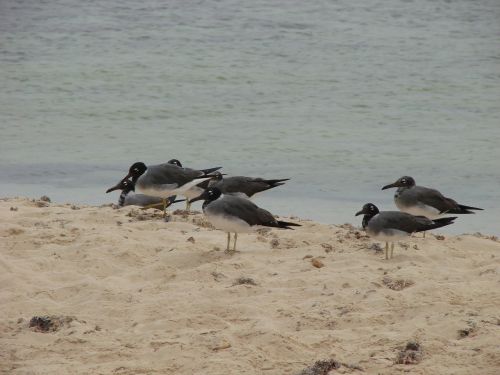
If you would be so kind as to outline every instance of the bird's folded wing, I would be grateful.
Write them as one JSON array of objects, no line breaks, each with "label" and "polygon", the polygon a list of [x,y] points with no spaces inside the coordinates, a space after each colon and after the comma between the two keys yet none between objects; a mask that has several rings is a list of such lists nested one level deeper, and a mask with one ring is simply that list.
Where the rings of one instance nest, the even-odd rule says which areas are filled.
[{"label": "bird's folded wing", "polygon": [[438,190],[422,187],[417,186],[413,189],[415,189],[415,193],[419,202],[432,207],[436,208],[439,212],[443,213],[458,208],[457,202],[452,199],[444,197]]},{"label": "bird's folded wing", "polygon": [[432,224],[433,222],[429,219],[423,216],[415,216],[407,213],[395,211],[388,211],[380,214],[380,220],[383,220],[383,227],[386,228],[395,229],[410,233],[423,230],[427,226]]},{"label": "bird's folded wing", "polygon": [[259,192],[266,190],[270,188],[269,184],[260,179],[255,179],[250,177],[238,176],[223,179],[220,183],[225,191],[229,193],[240,192],[245,194],[249,197]]},{"label": "bird's folded wing", "polygon": [[191,181],[195,178],[203,175],[203,172],[197,171],[190,169],[183,168],[170,164],[166,163],[161,165],[148,166],[148,170],[144,178],[149,182],[156,185],[164,185],[177,184],[179,187]]},{"label": "bird's folded wing", "polygon": [[269,219],[267,215],[260,211],[266,211],[261,209],[249,200],[234,196],[225,196],[217,200],[210,204],[210,210],[211,210],[218,215],[222,215],[239,218],[250,225],[261,225],[263,220]]}]

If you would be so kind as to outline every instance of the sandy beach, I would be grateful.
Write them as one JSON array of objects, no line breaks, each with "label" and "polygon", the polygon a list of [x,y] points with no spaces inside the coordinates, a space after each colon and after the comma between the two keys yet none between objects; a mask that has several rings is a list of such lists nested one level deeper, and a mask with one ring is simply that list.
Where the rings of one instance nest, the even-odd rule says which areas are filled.
[{"label": "sandy beach", "polygon": [[[286,219],[303,225],[296,230],[262,230],[254,234],[241,234],[238,239],[239,253],[224,253],[226,234],[209,227],[201,214],[172,213],[170,222],[165,222],[159,213],[127,207],[123,208],[64,205],[24,198],[5,198],[0,200],[0,368],[1,374],[187,374],[211,375],[226,374],[323,374],[317,361],[336,361],[331,374],[499,374],[500,367],[500,243],[496,237],[474,234],[444,237],[429,233],[425,239],[418,235],[396,246],[394,258],[388,261],[358,227],[361,221],[353,217],[354,225],[326,225],[291,217]],[[52,325],[46,327],[31,318],[48,316]]]}]

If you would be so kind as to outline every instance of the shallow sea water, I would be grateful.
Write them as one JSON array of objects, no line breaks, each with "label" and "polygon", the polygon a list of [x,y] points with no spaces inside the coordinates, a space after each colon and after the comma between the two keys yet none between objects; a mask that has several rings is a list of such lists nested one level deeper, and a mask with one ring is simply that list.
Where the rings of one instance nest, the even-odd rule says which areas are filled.
[{"label": "shallow sea water", "polygon": [[225,173],[274,178],[292,177],[292,181],[257,198],[255,202],[275,213],[309,218],[328,223],[361,223],[353,214],[369,201],[386,210],[395,209],[391,192],[379,189],[403,175],[412,175],[420,185],[437,188],[461,203],[486,208],[481,214],[464,216],[443,232],[480,232],[500,234],[500,2],[495,0],[399,1],[229,1],[43,1],[3,0],[0,4],[0,196],[50,196],[53,201],[97,204],[115,202],[119,197],[103,193],[119,180],[135,160],[153,164],[176,158],[192,168],[223,166]]}]

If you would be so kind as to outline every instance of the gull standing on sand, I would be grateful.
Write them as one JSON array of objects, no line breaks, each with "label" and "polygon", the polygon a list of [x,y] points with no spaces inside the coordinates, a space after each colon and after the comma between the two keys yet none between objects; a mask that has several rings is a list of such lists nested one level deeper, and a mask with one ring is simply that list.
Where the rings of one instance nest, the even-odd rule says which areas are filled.
[{"label": "gull standing on sand", "polygon": [[[121,207],[132,205],[141,207],[145,209],[150,208],[163,209],[163,199],[142,194],[135,194],[135,184],[131,180],[125,179],[114,186],[108,189],[105,193],[109,193],[116,190],[121,190],[118,202],[118,206]],[[167,201],[167,207],[174,203],[182,202],[185,199],[176,200],[176,196],[170,196]]]},{"label": "gull standing on sand", "polygon": [[230,232],[235,233],[234,238],[234,243],[232,251],[236,251],[237,233],[251,232],[263,226],[287,229],[294,229],[290,226],[300,226],[300,224],[276,220],[270,212],[259,207],[249,200],[241,197],[228,195],[223,196],[220,190],[215,187],[211,187],[198,197],[191,200],[191,202],[204,199],[203,210],[209,222],[216,228],[227,232],[227,246],[226,251],[230,252]]},{"label": "gull standing on sand", "polygon": [[129,169],[129,173],[125,176],[123,180],[131,178],[135,185],[136,190],[146,195],[163,198],[164,207],[164,217],[166,214],[166,199],[174,195],[184,195],[190,188],[203,181],[213,178],[210,173],[222,168],[218,167],[202,170],[197,170],[186,168],[182,168],[172,164],[166,163],[157,165],[147,166],[142,162],[135,162]]},{"label": "gull standing on sand", "polygon": [[223,178],[222,174],[218,172],[214,173],[216,177],[208,182],[208,187],[216,187],[224,194],[236,195],[245,198],[249,198],[260,192],[284,185],[284,181],[288,181],[290,178],[278,179],[268,179],[239,176],[235,176]]},{"label": "gull standing on sand", "polygon": [[459,204],[453,199],[445,197],[437,190],[421,186],[417,186],[414,179],[409,176],[403,176],[393,183],[382,187],[382,190],[397,187],[394,197],[395,203],[399,210],[414,215],[421,215],[433,219],[440,217],[445,214],[474,214],[473,210],[482,210],[481,208],[473,207]]},{"label": "gull standing on sand", "polygon": [[[437,190],[421,186],[417,186],[414,179],[409,176],[403,176],[393,183],[382,187],[382,190],[397,187],[394,197],[395,203],[399,210],[414,215],[418,215],[427,217],[431,219],[435,219],[441,217],[446,214],[474,214],[473,210],[483,210],[479,208],[459,204],[453,199],[445,197]],[[425,239],[425,230],[423,234]]]},{"label": "gull standing on sand", "polygon": [[413,233],[439,228],[453,223],[456,217],[448,217],[439,219],[431,220],[423,216],[415,216],[408,213],[397,211],[384,211],[380,212],[376,206],[372,203],[368,203],[363,206],[361,211],[357,212],[355,216],[364,214],[362,225],[368,235],[380,241],[385,241],[385,253],[386,259],[389,259],[389,241],[391,244],[391,259],[393,254],[395,240],[407,238]]}]

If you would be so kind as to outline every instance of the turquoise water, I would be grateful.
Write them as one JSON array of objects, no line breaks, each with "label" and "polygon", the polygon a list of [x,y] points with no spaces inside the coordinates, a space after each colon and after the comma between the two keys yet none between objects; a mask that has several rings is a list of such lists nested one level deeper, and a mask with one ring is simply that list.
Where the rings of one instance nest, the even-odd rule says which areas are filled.
[{"label": "turquoise water", "polygon": [[286,185],[262,195],[255,202],[275,213],[305,217],[331,223],[360,222],[353,216],[363,203],[373,202],[383,209],[395,209],[391,192],[379,189],[402,175],[412,175],[420,185],[434,187],[463,204],[483,207],[487,211],[463,217],[446,231],[500,233],[500,4],[497,0],[417,1],[227,1],[44,1],[1,0],[0,5],[0,196],[26,195],[35,197],[46,194],[54,201],[98,204],[117,201],[117,195],[107,195],[103,192],[125,174],[132,162],[160,163],[176,157],[190,167],[224,166],[224,173],[275,178],[292,177]]}]

